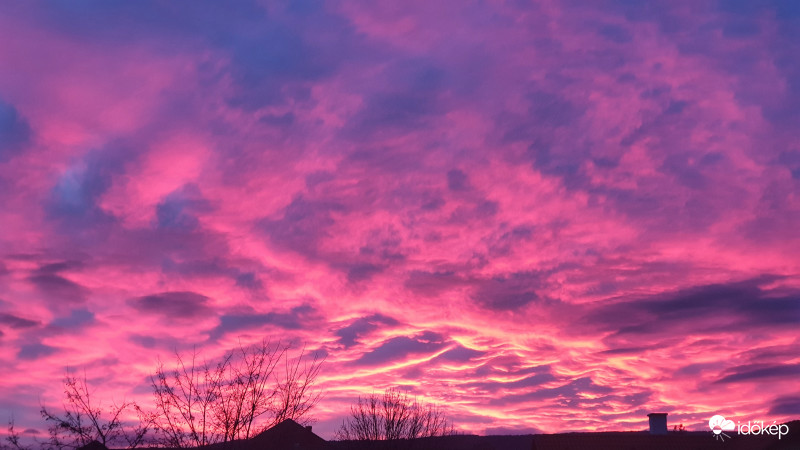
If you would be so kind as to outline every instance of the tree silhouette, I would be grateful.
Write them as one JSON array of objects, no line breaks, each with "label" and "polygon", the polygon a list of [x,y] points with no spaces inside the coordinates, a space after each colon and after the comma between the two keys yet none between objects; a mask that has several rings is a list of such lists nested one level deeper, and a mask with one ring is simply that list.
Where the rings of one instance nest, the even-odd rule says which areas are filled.
[{"label": "tree silhouette", "polygon": [[374,393],[366,397],[360,397],[355,405],[351,406],[350,415],[342,424],[336,434],[337,440],[391,440],[450,435],[455,434],[454,426],[446,419],[443,411],[438,405],[421,403],[411,398],[405,393],[395,389],[388,389],[382,396]]},{"label": "tree silhouette", "polygon": [[242,346],[225,354],[216,364],[199,361],[196,349],[187,360],[176,352],[174,369],[168,371],[161,362],[151,378],[156,410],[154,421],[159,443],[171,447],[184,448],[248,438],[286,419],[293,419],[303,424],[309,412],[320,401],[320,394],[315,385],[322,362],[316,355],[308,355],[303,348],[297,356],[292,356],[291,346],[278,341],[274,344],[265,340],[256,345]]},{"label": "tree silhouette", "polygon": [[[295,352],[287,342],[262,340],[259,344],[239,347],[226,353],[214,365],[202,359],[195,348],[187,358],[176,352],[174,367],[168,368],[160,361],[150,378],[154,403],[152,410],[144,410],[134,402],[113,403],[106,408],[93,398],[85,373],[82,378],[69,374],[65,375],[63,413],[42,405],[39,413],[48,425],[49,436],[46,442],[37,442],[44,448],[61,449],[76,449],[96,441],[105,446],[131,449],[145,445],[184,448],[248,438],[286,419],[292,419],[303,424],[309,423],[309,413],[322,397],[316,383],[323,360],[302,348]],[[8,434],[0,445],[0,449],[29,450],[21,441],[12,418],[9,422]]]},{"label": "tree silhouette", "polygon": [[15,450],[30,450],[30,446],[26,445],[21,442],[21,438],[19,432],[16,430],[13,415],[9,420],[7,430],[7,434],[5,438],[5,443],[0,443],[0,449],[4,450],[8,449]]},{"label": "tree silhouette", "polygon": [[[124,402],[120,404],[113,404],[105,409],[93,401],[85,376],[81,378],[69,374],[64,377],[64,387],[65,401],[63,405],[63,414],[58,414],[42,405],[40,412],[44,420],[50,424],[48,445],[57,449],[72,448],[76,449],[96,440],[106,446],[133,448],[143,445],[145,436],[150,429],[152,422],[135,402]],[[136,424],[125,423],[125,414],[135,412],[139,418]]]}]

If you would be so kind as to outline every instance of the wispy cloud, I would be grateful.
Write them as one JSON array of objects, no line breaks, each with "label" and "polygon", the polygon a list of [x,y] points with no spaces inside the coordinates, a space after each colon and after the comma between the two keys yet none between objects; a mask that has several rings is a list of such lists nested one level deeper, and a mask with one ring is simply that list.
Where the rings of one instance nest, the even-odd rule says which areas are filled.
[{"label": "wispy cloud", "polygon": [[144,381],[160,355],[196,347],[211,359],[238,342],[278,336],[326,354],[323,386],[336,394],[325,398],[320,420],[332,425],[358,395],[398,385],[445,406],[470,432],[644,428],[643,412],[658,408],[691,425],[712,406],[722,409],[736,391],[737,410],[784,420],[796,412],[797,326],[800,322],[799,252],[800,114],[800,8],[788,2],[634,2],[610,0],[588,4],[557,2],[463,4],[456,2],[314,2],[168,5],[159,2],[58,4],[11,3],[0,6],[0,64],[15,68],[0,75],[0,364],[9,369],[0,391],[21,392],[19,399],[0,396],[1,407],[34,410],[14,412],[24,427],[37,427],[37,398],[56,404],[61,390],[51,382],[68,366],[100,371],[98,395],[149,399]]}]

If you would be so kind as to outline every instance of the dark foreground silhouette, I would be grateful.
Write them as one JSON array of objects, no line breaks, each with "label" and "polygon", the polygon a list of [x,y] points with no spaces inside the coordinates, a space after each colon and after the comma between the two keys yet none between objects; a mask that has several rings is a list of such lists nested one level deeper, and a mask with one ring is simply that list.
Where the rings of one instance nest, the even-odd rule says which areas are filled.
[{"label": "dark foreground silhouette", "polygon": [[[204,450],[663,450],[800,450],[800,420],[789,422],[789,434],[779,439],[774,436],[742,436],[733,434],[723,442],[716,440],[710,432],[691,432],[669,433],[665,435],[653,435],[648,432],[612,432],[545,434],[508,436],[492,436],[460,435],[389,441],[326,441],[313,433],[311,427],[305,427],[291,420],[286,420],[250,439],[227,442],[203,447]],[[81,448],[85,450],[104,450],[103,445],[96,442]]]}]

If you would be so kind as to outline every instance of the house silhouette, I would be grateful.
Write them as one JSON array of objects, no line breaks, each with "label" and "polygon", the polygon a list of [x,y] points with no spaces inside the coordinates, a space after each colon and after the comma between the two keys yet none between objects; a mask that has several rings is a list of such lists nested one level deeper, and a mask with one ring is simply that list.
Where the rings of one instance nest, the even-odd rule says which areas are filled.
[{"label": "house silhouette", "polygon": [[77,450],[109,450],[105,445],[100,442],[96,440],[93,440],[93,441],[83,446],[78,448]]},{"label": "house silhouette", "polygon": [[291,419],[287,419],[255,436],[250,441],[260,449],[291,450],[321,450],[326,448],[326,441],[312,432],[310,426],[303,426]]},{"label": "house silhouette", "polygon": [[206,450],[322,450],[327,448],[327,442],[312,432],[310,426],[303,426],[291,419],[287,419],[249,439],[245,439],[222,442],[199,448]]},{"label": "house silhouette", "polygon": [[[249,439],[237,440],[205,446],[202,450],[800,450],[800,421],[789,422],[790,433],[781,440],[773,436],[745,436],[733,435],[723,443],[714,439],[711,431],[652,434],[648,431],[612,432],[585,432],[550,434],[488,436],[468,435],[458,435],[391,441],[326,441],[312,432],[311,427],[305,427],[292,420],[288,419]],[[77,450],[108,450],[100,442],[93,442]]]}]

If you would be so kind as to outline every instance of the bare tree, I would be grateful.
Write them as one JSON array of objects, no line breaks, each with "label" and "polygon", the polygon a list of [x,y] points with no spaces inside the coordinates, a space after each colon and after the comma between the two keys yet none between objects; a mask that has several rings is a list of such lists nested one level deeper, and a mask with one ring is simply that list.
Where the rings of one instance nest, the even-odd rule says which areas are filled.
[{"label": "bare tree", "polygon": [[156,410],[154,420],[160,443],[172,447],[185,447],[205,445],[216,442],[212,407],[222,395],[221,379],[230,362],[230,356],[227,356],[214,367],[205,362],[201,365],[197,361],[197,352],[195,348],[188,363],[176,352],[176,367],[170,372],[164,369],[163,364],[159,361],[155,374],[151,378]]},{"label": "bare tree", "polygon": [[315,354],[312,358],[302,350],[297,357],[292,357],[291,346],[281,342],[273,343],[265,340],[256,345],[242,346],[227,353],[215,364],[200,362],[196,350],[188,360],[176,352],[176,364],[174,370],[168,370],[160,363],[151,379],[156,407],[156,426],[161,444],[180,448],[198,446],[249,438],[264,429],[286,419],[303,421],[321,397],[315,385],[322,361]]},{"label": "bare tree", "polygon": [[[63,414],[59,415],[43,405],[40,411],[42,418],[50,424],[49,429],[50,437],[47,444],[57,449],[78,448],[96,440],[106,446],[122,446],[126,448],[135,448],[142,445],[152,423],[150,417],[133,402],[125,402],[103,409],[100,404],[93,401],[85,376],[81,378],[69,374],[64,377],[65,401],[63,407]],[[126,423],[125,416],[132,411],[136,412],[138,419],[134,424]]]},{"label": "bare tree", "polygon": [[6,443],[0,443],[0,449],[7,450],[5,449],[16,450],[30,450],[31,447],[22,443],[21,438],[19,433],[15,427],[15,422],[13,416],[9,419],[7,431],[8,433],[5,439]]},{"label": "bare tree", "polygon": [[321,367],[321,361],[317,354],[312,355],[310,361],[307,357],[306,351],[304,347],[296,358],[283,357],[283,369],[275,370],[275,400],[273,404],[271,423],[267,424],[267,428],[288,419],[304,422],[309,412],[321,400],[321,392],[315,389],[315,383]]},{"label": "bare tree", "polygon": [[425,404],[409,397],[406,393],[393,389],[389,389],[381,396],[374,393],[364,398],[360,397],[355,405],[351,406],[350,416],[344,421],[336,434],[337,440],[391,440],[450,435],[455,434],[455,430],[446,418],[441,408],[435,404]]}]

